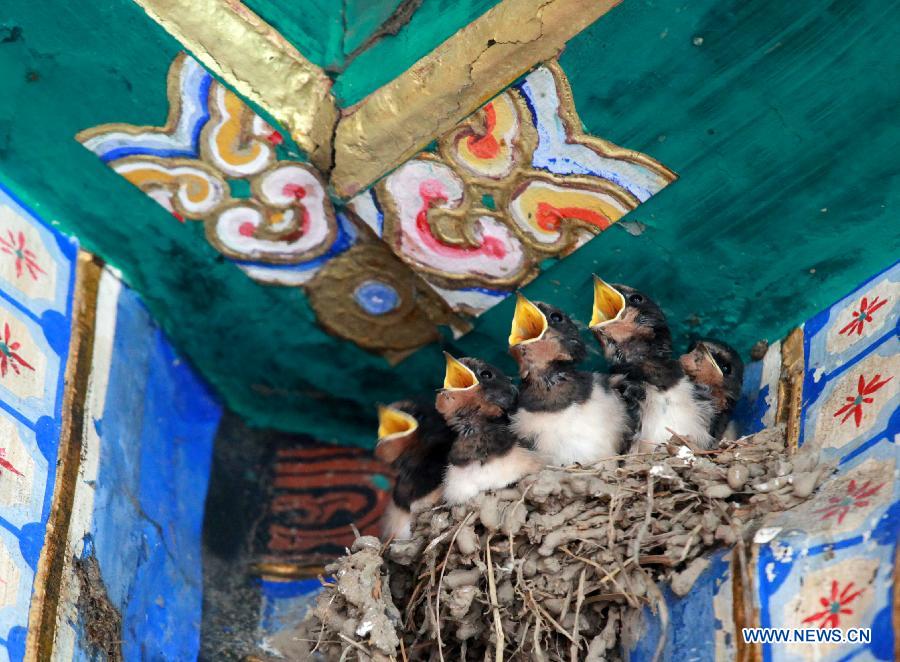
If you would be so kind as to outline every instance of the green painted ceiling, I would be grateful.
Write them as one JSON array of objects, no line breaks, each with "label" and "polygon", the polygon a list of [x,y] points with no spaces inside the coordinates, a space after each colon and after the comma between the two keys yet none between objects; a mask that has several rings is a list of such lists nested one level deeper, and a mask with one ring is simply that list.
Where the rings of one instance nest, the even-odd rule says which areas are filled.
[{"label": "green painted ceiling", "polygon": [[[896,258],[900,232],[897,218],[900,134],[895,114],[900,106],[900,46],[895,37],[900,8],[889,0],[838,2],[762,0],[628,1],[571,42],[561,61],[570,78],[582,118],[590,131],[653,156],[680,173],[680,180],[628,217],[647,226],[638,237],[614,227],[525,289],[528,295],[553,301],[586,320],[592,271],[642,287],[663,303],[682,342],[691,332],[722,336],[744,350],[759,338],[774,339]],[[358,443],[372,442],[372,404],[438,386],[442,362],[438,346],[425,348],[396,367],[319,331],[302,292],[256,285],[209,247],[198,224],[179,224],[72,139],[77,131],[103,122],[160,123],[166,118],[165,73],[179,46],[128,0],[98,0],[88,3],[5,0],[0,27],[0,178],[35,208],[123,271],[169,334],[235,410],[255,423],[308,432],[321,438]],[[312,59],[335,69],[338,97],[351,103],[394,76],[492,2],[426,0],[396,37],[384,37],[348,64],[348,55],[398,3],[345,2],[343,17],[334,2],[294,3],[254,0],[247,3],[280,28]],[[481,318],[471,334],[447,345],[453,352],[477,354],[511,369],[504,346],[512,303],[504,303]],[[358,29],[342,30],[349,16],[360,16]]]},{"label": "green painted ceiling", "polygon": [[342,106],[352,105],[397,76],[447,38],[495,5],[499,0],[245,0],[245,4],[277,29],[309,59],[327,70],[335,79],[334,93]]}]

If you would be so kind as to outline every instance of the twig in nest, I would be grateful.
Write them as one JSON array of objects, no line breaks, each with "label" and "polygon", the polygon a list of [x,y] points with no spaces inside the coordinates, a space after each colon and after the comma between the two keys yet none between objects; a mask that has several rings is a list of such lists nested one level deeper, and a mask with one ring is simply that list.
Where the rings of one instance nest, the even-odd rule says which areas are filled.
[{"label": "twig in nest", "polygon": [[690,531],[683,550],[681,555],[678,561],[679,563],[685,560],[691,547],[694,536],[702,529],[702,525],[698,524]]},{"label": "twig in nest", "polygon": [[491,552],[491,540],[492,536],[488,536],[485,547],[485,552],[487,568],[487,576],[489,592],[489,596],[494,618],[494,622],[496,633],[495,662],[503,662],[503,653],[505,646],[505,641],[499,607],[499,602],[497,596]]},{"label": "twig in nest", "polygon": [[578,584],[572,636],[572,642],[570,648],[570,654],[571,662],[577,662],[578,656],[578,652],[580,648],[579,641],[580,636],[579,627],[580,610],[585,598],[584,593],[584,587],[586,567],[582,567]]},{"label": "twig in nest", "polygon": [[542,617],[548,621],[558,632],[566,638],[572,641],[572,637],[545,609],[541,607],[535,599],[530,589],[529,589],[528,594],[533,607],[540,613]]},{"label": "twig in nest", "polygon": [[475,514],[474,512],[469,512],[461,523],[457,527],[449,543],[447,552],[443,561],[440,574],[435,602],[435,620],[436,634],[438,641],[438,651],[441,662],[444,662],[443,649],[443,643],[441,636],[440,598],[445,569],[454,544],[459,532]]},{"label": "twig in nest", "polygon": [[338,636],[344,641],[351,646],[361,651],[367,658],[371,658],[371,652],[365,648],[362,644],[348,637],[342,633],[339,633]]},{"label": "twig in nest", "polygon": [[647,481],[647,498],[645,515],[643,521],[634,538],[632,545],[632,558],[635,564],[639,564],[639,555],[644,536],[647,534],[651,522],[654,503],[654,480],[652,475],[648,474]]},{"label": "twig in nest", "polygon": [[648,590],[653,593],[655,599],[655,603],[659,613],[660,623],[660,633],[653,659],[653,662],[659,662],[662,658],[667,638],[669,625],[669,611],[663,595],[657,584],[648,577],[649,581],[647,582]]}]

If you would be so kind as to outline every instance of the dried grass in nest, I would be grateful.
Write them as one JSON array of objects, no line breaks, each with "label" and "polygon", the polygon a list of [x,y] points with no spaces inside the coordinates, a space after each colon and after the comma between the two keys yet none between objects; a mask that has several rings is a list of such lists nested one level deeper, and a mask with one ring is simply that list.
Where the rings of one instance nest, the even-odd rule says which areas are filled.
[{"label": "dried grass in nest", "polygon": [[708,562],[701,554],[718,544],[743,546],[768,513],[786,510],[806,499],[832,470],[819,464],[817,455],[802,451],[787,458],[782,428],[743,438],[714,451],[700,451],[675,436],[668,446],[653,453],[621,457],[584,468],[548,468],[512,487],[485,494],[466,506],[442,507],[418,513],[413,538],[384,545],[372,537],[358,538],[349,555],[326,568],[335,578],[319,597],[296,641],[305,641],[306,656],[328,660],[591,660],[618,659],[622,637],[635,636],[635,617],[646,604],[658,610],[664,629],[669,619],[658,583],[667,582],[676,594],[685,595]]}]

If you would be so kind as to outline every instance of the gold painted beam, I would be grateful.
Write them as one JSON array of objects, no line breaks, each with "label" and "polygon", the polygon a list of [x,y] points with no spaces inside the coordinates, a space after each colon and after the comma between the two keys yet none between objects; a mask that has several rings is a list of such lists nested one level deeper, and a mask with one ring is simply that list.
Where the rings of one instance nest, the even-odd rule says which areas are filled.
[{"label": "gold painted beam", "polygon": [[34,593],[31,602],[24,660],[28,662],[51,659],[57,623],[57,613],[67,552],[67,545],[77,477],[81,461],[82,441],[85,425],[85,404],[92,365],[97,296],[102,267],[95,257],[84,251],[78,251],[73,307],[72,331],[67,360],[55,484],[44,545],[41,551],[34,581]]},{"label": "gold painted beam", "polygon": [[567,41],[618,4],[622,0],[504,0],[456,33],[394,80],[374,92],[345,114],[338,125],[335,137],[335,160],[331,182],[336,194],[350,198],[416,154],[433,140],[446,132],[536,65],[556,55]]},{"label": "gold painted beam", "polygon": [[313,164],[324,173],[331,169],[331,142],[338,113],[331,90],[332,82],[321,68],[309,61],[271,26],[237,0],[134,0],[145,12],[188,49],[201,62],[241,94],[267,111],[290,132],[297,144],[307,152]]}]

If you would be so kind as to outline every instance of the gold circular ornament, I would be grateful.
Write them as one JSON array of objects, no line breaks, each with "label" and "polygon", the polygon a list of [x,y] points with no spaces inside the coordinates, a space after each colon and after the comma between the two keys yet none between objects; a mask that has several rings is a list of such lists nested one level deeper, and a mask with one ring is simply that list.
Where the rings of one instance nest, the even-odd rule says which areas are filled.
[{"label": "gold circular ornament", "polygon": [[363,243],[355,246],[330,260],[306,286],[308,297],[320,324],[330,333],[352,341],[365,349],[380,351],[400,351],[414,349],[439,338],[434,320],[429,317],[432,295],[424,289],[428,287],[385,246],[377,243]]}]

